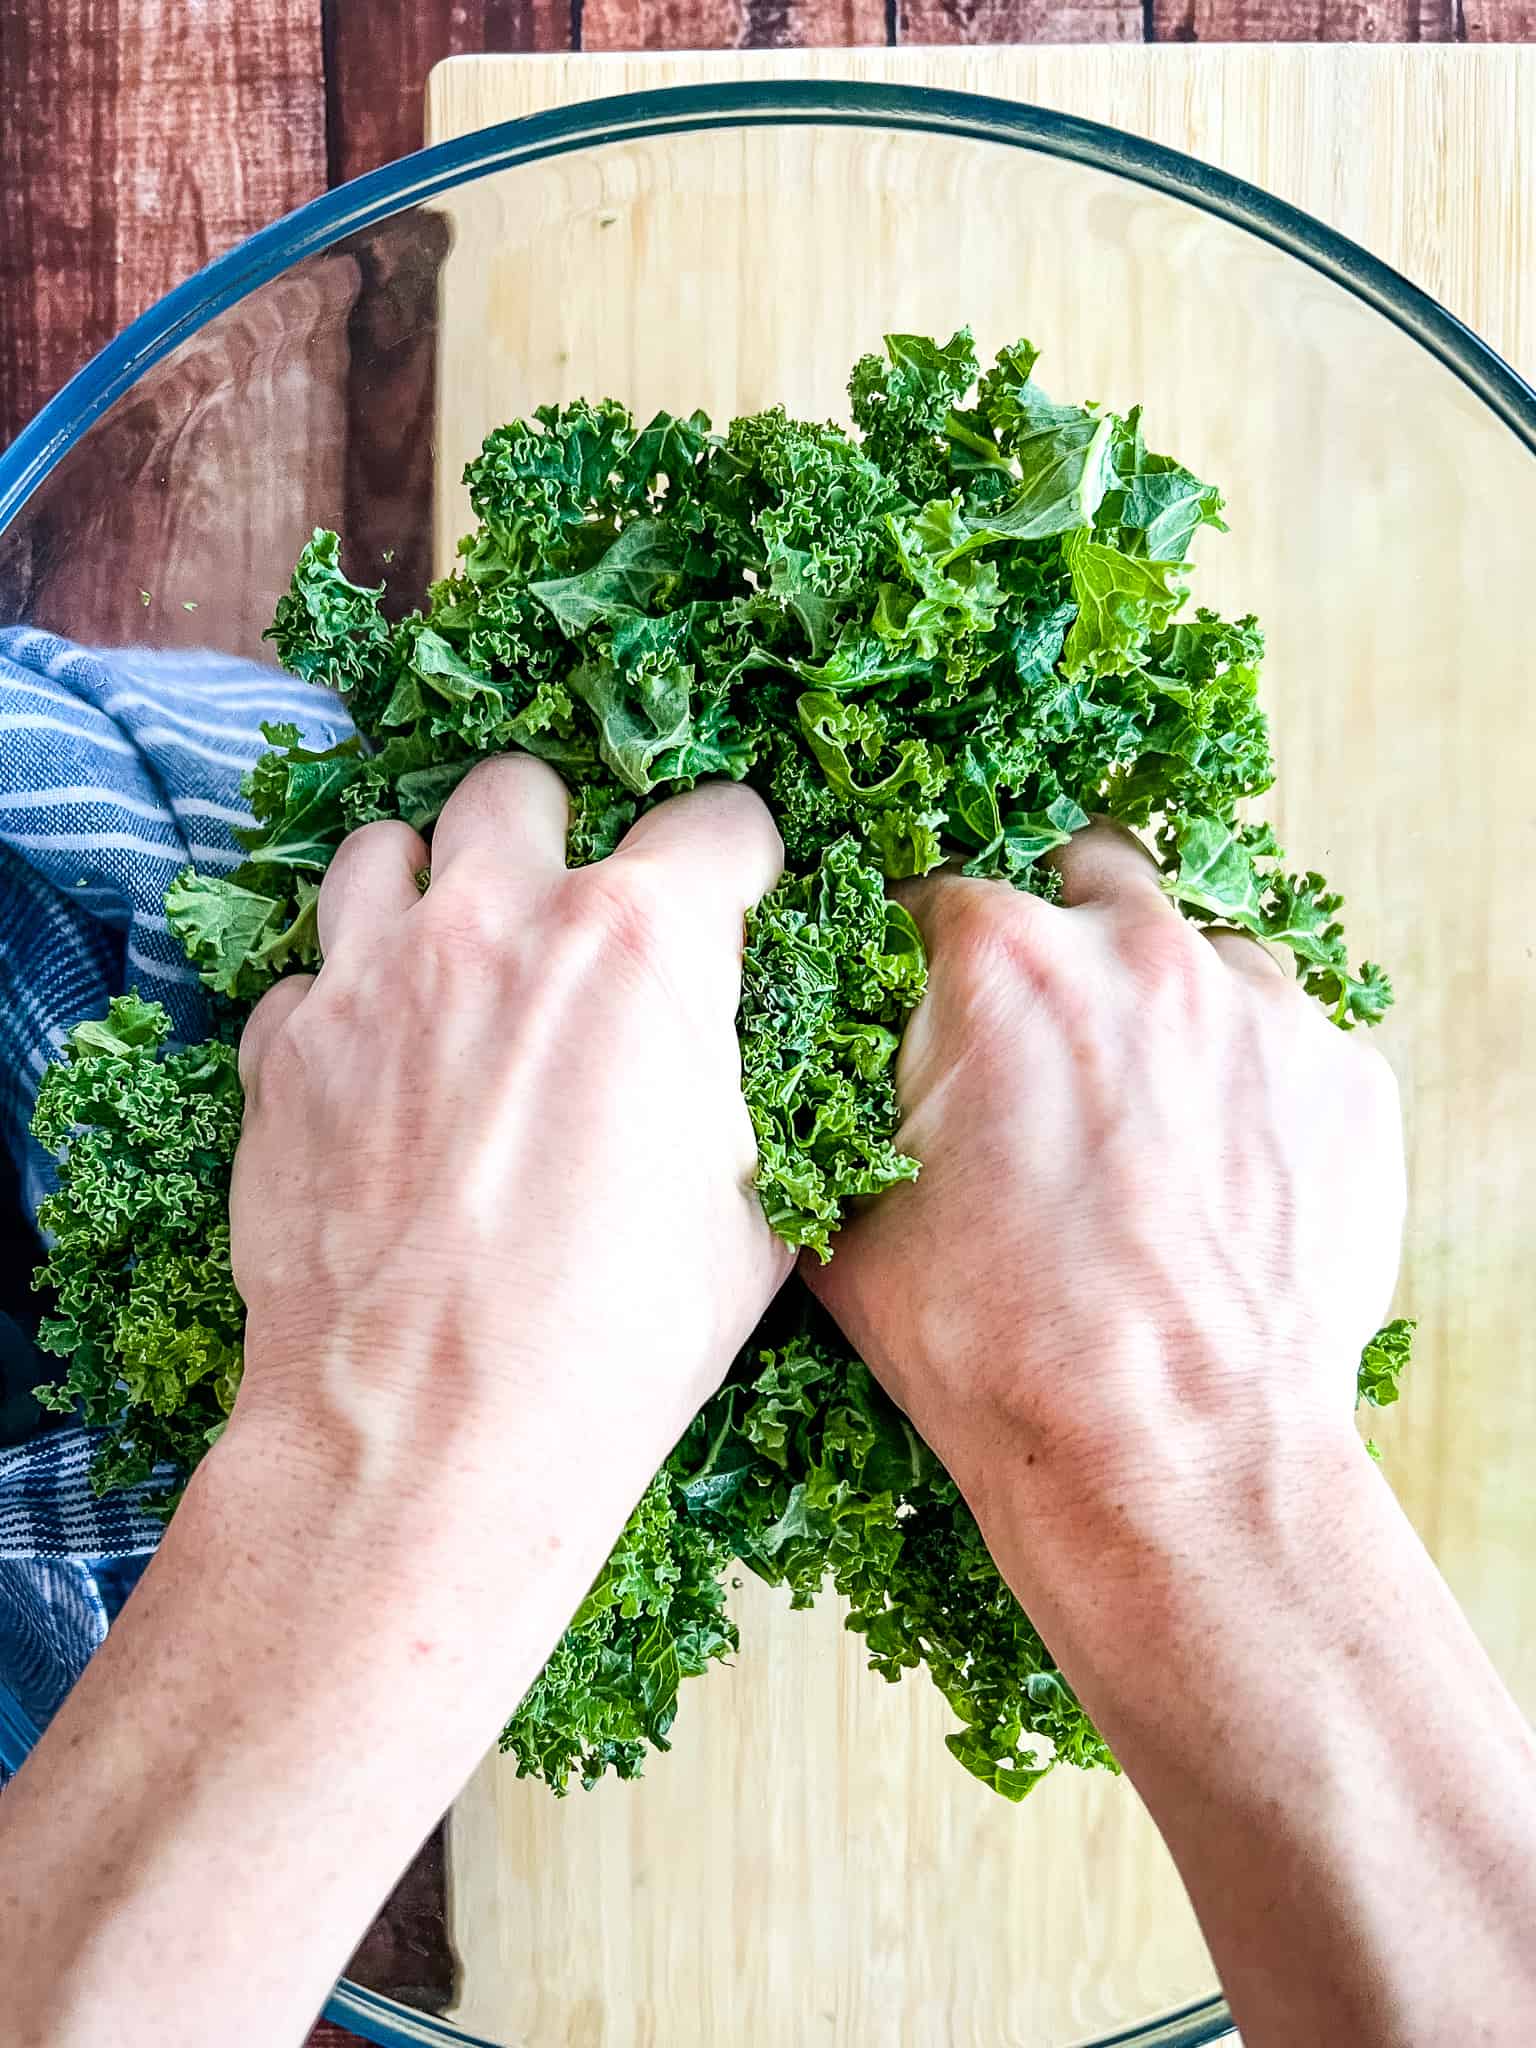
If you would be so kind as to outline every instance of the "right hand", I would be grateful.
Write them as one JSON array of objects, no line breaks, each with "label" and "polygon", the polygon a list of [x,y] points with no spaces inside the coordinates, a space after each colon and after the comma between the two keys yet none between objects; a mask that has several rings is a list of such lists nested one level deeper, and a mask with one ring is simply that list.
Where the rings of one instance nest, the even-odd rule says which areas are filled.
[{"label": "right hand", "polygon": [[930,946],[930,990],[908,1026],[898,1065],[902,1146],[922,1162],[921,1178],[886,1194],[840,1235],[831,1264],[806,1277],[973,1501],[1027,1464],[1081,1492],[1153,1483],[1166,1498],[1213,1474],[1260,1469],[1287,1443],[1348,1433],[1359,1354],[1386,1312],[1397,1268],[1406,1183],[1395,1081],[1380,1055],[1334,1027],[1259,944],[1235,933],[1206,935],[1175,912],[1144,849],[1120,828],[1095,824],[1062,851],[1060,907],[999,884],[941,875],[902,891]]}]

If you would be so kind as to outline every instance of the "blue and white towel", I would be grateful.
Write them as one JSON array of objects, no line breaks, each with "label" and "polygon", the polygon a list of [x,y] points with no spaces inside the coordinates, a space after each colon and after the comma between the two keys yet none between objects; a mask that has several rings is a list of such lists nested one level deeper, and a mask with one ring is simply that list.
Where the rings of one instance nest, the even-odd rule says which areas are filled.
[{"label": "blue and white towel", "polygon": [[43,1727],[104,1636],[108,1626],[158,1540],[163,1524],[142,1505],[152,1483],[98,1500],[89,1487],[89,1468],[97,1443],[96,1433],[69,1427],[46,1432],[18,1448],[0,1452],[0,1679],[13,1710],[9,1732],[0,1724],[0,1783],[34,1733]]},{"label": "blue and white towel", "polygon": [[[28,1213],[52,1185],[52,1165],[27,1131],[39,1078],[75,1022],[101,1013],[111,995],[130,987],[166,1005],[177,1039],[196,1040],[206,1023],[199,985],[166,925],[162,895],[177,871],[190,862],[210,872],[230,871],[242,858],[231,831],[249,820],[240,779],[262,751],[261,721],[290,720],[311,747],[331,745],[352,729],[336,700],[272,668],[210,652],[89,651],[32,628],[0,629],[0,1138],[16,1164]],[[86,1482],[91,1441],[81,1430],[57,1430],[0,1457],[0,1685],[34,1725],[43,1725],[102,1636],[130,1572],[109,1561],[143,1559],[158,1528],[130,1499],[95,1500]]]}]

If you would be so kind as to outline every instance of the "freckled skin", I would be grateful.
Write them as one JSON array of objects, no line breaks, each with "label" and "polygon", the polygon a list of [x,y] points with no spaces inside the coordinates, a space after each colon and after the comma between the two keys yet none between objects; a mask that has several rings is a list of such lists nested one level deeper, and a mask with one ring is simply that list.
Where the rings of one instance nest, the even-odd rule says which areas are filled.
[{"label": "freckled skin", "polygon": [[[140,1588],[0,1809],[0,1968],[8,2048],[269,2048],[300,2039],[359,1931],[582,1602],[643,1486],[764,1308],[788,1263],[757,1207],[734,1032],[743,912],[777,872],[778,842],[754,797],[717,789],[658,808],[609,866],[569,876],[559,860],[563,801],[550,770],[509,760],[476,769],[444,812],[425,898],[415,834],[368,827],[331,867],[319,900],[328,964],[259,1006],[242,1047],[250,1103],[231,1207],[236,1268],[250,1311],[246,1374],[230,1425],[206,1459]],[[1180,1863],[1249,2047],[1526,2047],[1536,2036],[1536,1760],[1529,1733],[1350,1428],[1355,1361],[1391,1290],[1402,1204],[1401,1138],[1386,1071],[1337,1036],[1248,942],[1207,941],[1177,919],[1123,836],[1085,831],[1063,860],[1062,908],[951,877],[909,895],[929,940],[934,979],[902,1051],[903,1136],[924,1170],[850,1226],[817,1289],[964,1488],[990,1549],[1125,1765]],[[661,1169],[644,1118],[659,1091],[687,1102]]]},{"label": "freckled skin", "polygon": [[1247,2048],[1389,2048],[1456,2041],[1518,2048],[1536,2036],[1536,1744],[1354,1433],[1351,1415],[1360,1350],[1387,1311],[1397,1265],[1405,1180],[1395,1087],[1379,1057],[1336,1030],[1250,939],[1203,936],[1172,914],[1146,857],[1129,837],[1097,826],[1062,853],[1060,907],[951,877],[906,892],[930,947],[930,988],[901,1049],[902,1142],[923,1161],[920,1178],[868,1209],[812,1283],[961,1484],[995,1558],[1163,1830],[1191,1893]]},{"label": "freckled skin", "polygon": [[[25,1898],[0,1916],[5,2048],[275,2047],[300,2040],[368,1917],[535,1677],[598,1574],[636,1500],[786,1274],[791,1254],[770,1232],[751,1188],[753,1148],[734,1031],[744,912],[777,878],[781,846],[758,798],[721,786],[655,809],[610,861],[572,873],[563,863],[566,796],[552,770],[525,757],[487,762],[463,781],[438,822],[426,895],[416,885],[427,851],[408,827],[382,823],[354,835],[328,870],[318,906],[326,966],[286,982],[253,1012],[240,1049],[248,1102],[230,1202],[234,1267],[248,1311],[245,1375],[229,1426],[202,1464],[140,1588],[2,1806],[0,1872],[26,1871]],[[659,1159],[649,1105],[678,1103]]]}]

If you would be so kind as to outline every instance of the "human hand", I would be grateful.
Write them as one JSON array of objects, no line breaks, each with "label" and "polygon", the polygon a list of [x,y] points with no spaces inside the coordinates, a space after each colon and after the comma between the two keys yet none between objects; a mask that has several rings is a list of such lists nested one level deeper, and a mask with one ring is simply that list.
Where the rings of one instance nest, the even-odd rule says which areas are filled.
[{"label": "human hand", "polygon": [[4,1868],[27,1872],[27,1896],[0,1897],[6,2042],[161,2041],[170,1985],[174,2040],[297,2041],[388,1883],[457,1792],[583,1600],[637,1498],[758,1317],[790,1261],[760,1212],[735,1029],[745,909],[777,878],[782,847],[762,802],[742,789],[711,787],[657,806],[606,862],[565,869],[566,793],[546,764],[507,756],[477,765],[440,815],[425,897],[415,886],[428,849],[403,823],[370,824],[343,844],[319,892],[322,971],[282,982],[252,1012],[239,1050],[247,1104],[231,1194],[232,1269],[248,1310],[245,1373],[227,1430],[194,1472],[158,1555],[0,1815]]},{"label": "human hand", "polygon": [[232,1267],[248,1312],[247,1365],[234,1419],[279,1409],[308,1435],[360,1430],[371,1451],[392,1434],[420,1461],[441,1444],[502,1485],[508,1435],[526,1444],[531,1411],[553,1418],[578,1457],[615,1460],[632,1500],[718,1379],[786,1273],[788,1254],[768,1230],[751,1183],[756,1149],[741,1093],[735,1028],[744,914],[779,874],[781,843],[761,801],[744,789],[712,787],[662,803],[636,824],[612,858],[578,871],[565,868],[566,793],[552,768],[526,756],[479,764],[456,790],[435,827],[425,896],[414,879],[430,858],[420,836],[402,823],[374,823],[346,840],[326,873],[318,903],[322,972],[281,982],[252,1012],[239,1050],[248,1105],[231,1192]]},{"label": "human hand", "polygon": [[1317,1427],[1347,1432],[1359,1353],[1385,1313],[1395,1274],[1406,1190],[1395,1083],[1378,1054],[1334,1028],[1259,945],[1237,934],[1204,934],[1174,912],[1143,849],[1117,827],[1093,826],[1062,851],[1062,908],[988,882],[938,876],[903,893],[930,944],[930,991],[908,1026],[898,1069],[903,1146],[923,1161],[920,1180],[886,1195],[840,1236],[830,1266],[806,1274],[855,1344],[974,1499],[1000,1458],[1015,1481],[1025,1465],[1065,1475],[1072,1492],[1154,1478],[1166,1496],[1197,1473],[1233,1473]]},{"label": "human hand", "polygon": [[930,946],[930,983],[898,1056],[903,1145],[923,1162],[921,1178],[887,1193],[839,1237],[831,1264],[806,1276],[962,1486],[997,1564],[1152,1814],[1182,1873],[1245,2042],[1528,2041],[1536,2009],[1530,1938],[1536,1759],[1528,1729],[1350,1426],[1359,1354],[1389,1305],[1406,1194],[1395,1086],[1379,1056],[1332,1025],[1252,940],[1202,932],[1177,915],[1130,835],[1094,826],[1062,850],[1063,908],[984,882],[940,876],[902,891]]}]

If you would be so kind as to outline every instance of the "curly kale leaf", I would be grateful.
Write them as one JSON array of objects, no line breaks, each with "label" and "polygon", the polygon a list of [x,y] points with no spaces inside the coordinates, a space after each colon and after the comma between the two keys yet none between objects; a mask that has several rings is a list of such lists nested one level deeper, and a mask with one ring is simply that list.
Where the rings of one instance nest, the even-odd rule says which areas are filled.
[{"label": "curly kale leaf", "polygon": [[1288,875],[1277,864],[1282,855],[1267,828],[1241,828],[1210,817],[1190,816],[1168,830],[1177,858],[1167,884],[1170,893],[1195,917],[1236,926],[1269,943],[1286,946],[1296,959],[1298,976],[1306,992],[1326,1004],[1341,1029],[1378,1022],[1393,998],[1390,981],[1380,967],[1370,961],[1352,972],[1338,914],[1343,898],[1328,891],[1320,874]]},{"label": "curly kale leaf", "polygon": [[786,1241],[830,1257],[830,1241],[849,1201],[916,1177],[916,1163],[898,1150],[893,1139],[899,1118],[891,1071],[902,1024],[923,993],[926,957],[910,915],[885,896],[881,871],[864,860],[851,837],[834,842],[811,877],[788,877],[749,915],[738,1026],[742,1050],[743,1090],[758,1142],[757,1188],[769,1222]]},{"label": "curly kale leaf", "polygon": [[947,1741],[956,1758],[1006,1797],[1022,1798],[1056,1760],[1113,1766],[1112,1759],[1035,1629],[1001,1579],[953,1482],[828,1320],[798,1288],[781,1300],[726,1385],[685,1436],[668,1467],[683,1510],[768,1583],[787,1587],[794,1605],[807,1606],[828,1586],[848,1602],[847,1626],[863,1637],[872,1668],[890,1681],[925,1666],[962,1724]]},{"label": "curly kale leaf", "polygon": [[1182,564],[1129,554],[1119,547],[1079,530],[1068,533],[1061,546],[1078,612],[1065,642],[1063,658],[1068,677],[1098,676],[1140,667],[1153,631],[1166,625],[1187,593],[1176,579]]},{"label": "curly kale leaf", "polygon": [[920,503],[947,490],[950,458],[945,436],[949,418],[975,380],[978,367],[971,330],[962,327],[944,346],[920,335],[894,334],[885,336],[885,358],[868,354],[855,365],[848,386],[853,419],[862,434],[865,453],[913,502]]},{"label": "curly kale leaf", "polygon": [[[1334,894],[1316,873],[1289,873],[1270,833],[1239,818],[1274,777],[1257,680],[1264,643],[1254,621],[1182,609],[1195,535],[1223,523],[1217,490],[1145,443],[1140,414],[1056,402],[1036,383],[1033,345],[1005,347],[983,376],[965,328],[946,341],[896,334],[851,373],[852,431],[770,408],[715,431],[706,415],[660,412],[643,427],[613,400],[549,407],[495,430],[464,474],[477,523],[417,611],[386,618],[381,591],[346,578],[336,535],[319,530],[302,552],[270,633],[285,667],[345,698],[359,737],[316,751],[279,725],[246,785],[253,816],[233,875],[180,874],[167,894],[167,918],[226,1016],[237,1019],[280,975],[321,965],[314,906],[323,872],[346,832],[386,817],[426,833],[475,759],[517,747],[553,763],[571,791],[570,862],[603,859],[645,807],[706,777],[744,779],[766,798],[786,843],[786,876],[748,920],[738,1032],[764,1212],[784,1239],[826,1258],[848,1207],[916,1174],[897,1144],[896,1055],[927,973],[921,937],[885,884],[947,863],[1050,896],[1050,853],[1101,811],[1154,836],[1172,898],[1194,920],[1230,924],[1290,951],[1303,985],[1343,1027],[1376,1022],[1392,998],[1379,967],[1350,967]],[[1112,1764],[1037,1632],[1002,1583],[952,1482],[796,1284],[776,1307],[639,1506],[603,1574],[503,1738],[519,1767],[554,1786],[635,1772],[669,1738],[681,1683],[735,1647],[720,1580],[733,1557],[806,1603],[830,1586],[886,1678],[925,1666],[957,1714],[951,1750],[985,1782],[1016,1798],[1052,1763]],[[161,1013],[124,997],[104,1022],[80,1026],[38,1097],[37,1134],[61,1155],[59,1189],[43,1210],[56,1308],[44,1337],[69,1363],[50,1399],[106,1429],[102,1483],[195,1464],[225,1417],[239,1376],[242,1313],[229,1271],[227,1201],[241,1093],[228,1045],[170,1051]],[[1366,1348],[1360,1398],[1394,1398],[1409,1326],[1392,1324]]]},{"label": "curly kale leaf", "polygon": [[1357,1398],[1377,1408],[1394,1404],[1400,1397],[1400,1378],[1411,1357],[1413,1333],[1417,1326],[1411,1319],[1397,1318],[1384,1325],[1365,1347],[1358,1371]]},{"label": "curly kale leaf", "polygon": [[625,526],[591,566],[571,576],[529,583],[528,588],[572,640],[596,626],[642,616],[647,605],[658,599],[678,580],[682,566],[679,548],[665,521],[645,518]]},{"label": "curly kale leaf", "polygon": [[1221,494],[1170,457],[1148,451],[1141,431],[1141,407],[1135,407],[1124,421],[1116,421],[1109,459],[1112,474],[1100,509],[1101,523],[1120,528],[1119,542],[1126,552],[1161,561],[1184,561],[1195,532],[1206,523],[1224,532]]},{"label": "curly kale leaf", "polygon": [[40,1204],[38,1221],[50,1244],[37,1284],[53,1294],[53,1309],[38,1328],[38,1346],[70,1361],[63,1381],[37,1389],[39,1401],[109,1432],[94,1475],[99,1490],[147,1479],[163,1464],[188,1473],[221,1429],[238,1385],[244,1316],[229,1267],[228,1187],[243,1105],[232,1047],[216,1042],[166,1053],[169,1020],[163,1008],[128,994],[113,1001],[103,1022],[79,1025],[41,1083],[32,1127],[41,1144],[59,1153],[59,1187]]},{"label": "curly kale leaf", "polygon": [[536,1775],[560,1794],[575,1775],[589,1788],[608,1770],[624,1780],[639,1776],[648,1748],[667,1750],[682,1678],[697,1676],[737,1647],[737,1630],[724,1612],[725,1590],[720,1577],[730,1555],[722,1539],[680,1514],[674,1487],[665,1473],[652,1482],[595,1584],[548,1663],[501,1734],[500,1748],[514,1757],[519,1776]]},{"label": "curly kale leaf", "polygon": [[305,681],[349,696],[359,725],[377,716],[388,695],[394,652],[391,629],[381,609],[382,587],[358,586],[347,579],[340,566],[340,543],[337,534],[318,528],[305,549],[288,592],[280,600],[268,635],[283,666]]},{"label": "curly kale leaf", "polygon": [[493,431],[464,473],[473,509],[482,526],[460,547],[470,579],[479,583],[498,573],[525,576],[572,573],[586,566],[597,550],[591,544],[604,514],[624,510],[645,497],[645,478],[636,476],[631,456],[635,440],[633,423],[626,409],[611,400],[594,405],[582,401],[563,409],[540,407],[531,422],[515,422]]}]

